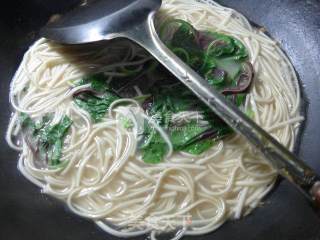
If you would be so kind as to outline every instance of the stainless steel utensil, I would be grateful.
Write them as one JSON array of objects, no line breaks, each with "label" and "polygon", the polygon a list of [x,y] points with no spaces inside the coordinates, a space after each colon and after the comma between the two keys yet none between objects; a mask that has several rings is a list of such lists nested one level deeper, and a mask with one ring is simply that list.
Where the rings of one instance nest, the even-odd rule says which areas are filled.
[{"label": "stainless steel utensil", "polygon": [[230,126],[236,131],[245,137],[253,145],[264,154],[264,155],[278,171],[281,175],[287,179],[300,189],[308,199],[317,205],[320,205],[320,178],[311,168],[293,154],[239,110],[238,108],[224,98],[225,97],[212,88],[207,82],[188,66],[185,64],[168,49],[164,45],[157,36],[153,22],[156,11],[161,7],[161,0],[120,0],[114,1],[92,0],[68,13],[65,15],[57,17],[41,30],[42,36],[55,41],[68,44],[77,44],[117,38],[127,38],[132,40],[140,45],[148,51],[162,64],[190,89],[220,117]]}]

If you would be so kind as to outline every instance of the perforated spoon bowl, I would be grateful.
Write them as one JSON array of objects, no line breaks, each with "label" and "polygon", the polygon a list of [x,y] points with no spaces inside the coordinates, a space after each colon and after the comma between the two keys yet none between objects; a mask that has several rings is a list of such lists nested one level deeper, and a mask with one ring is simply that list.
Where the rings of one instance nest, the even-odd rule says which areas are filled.
[{"label": "perforated spoon bowl", "polygon": [[320,179],[313,169],[308,166],[293,154],[244,114],[235,106],[224,98],[225,97],[215,90],[200,76],[171,52],[160,40],[157,35],[153,22],[156,11],[161,7],[161,0],[119,0],[115,1],[93,0],[76,8],[65,15],[56,18],[45,26],[40,33],[43,37],[62,43],[69,44],[77,44],[86,43],[117,38],[127,38],[139,44],[151,54],[165,67],[190,89],[200,99],[232,128],[237,132],[244,136],[250,143],[260,150],[269,162],[277,169],[280,174],[294,184],[312,202],[316,205],[320,206]]}]

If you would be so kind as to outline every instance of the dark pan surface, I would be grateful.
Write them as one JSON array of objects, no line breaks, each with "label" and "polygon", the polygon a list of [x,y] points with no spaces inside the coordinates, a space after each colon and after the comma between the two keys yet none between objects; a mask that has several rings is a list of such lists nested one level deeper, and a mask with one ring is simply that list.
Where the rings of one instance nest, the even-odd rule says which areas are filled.
[{"label": "dark pan surface", "polygon": [[[39,189],[27,181],[17,170],[17,153],[7,147],[4,137],[10,113],[8,98],[9,83],[26,49],[36,38],[36,32],[47,20],[50,15],[70,6],[77,0],[68,1],[58,0],[10,0],[1,6],[0,13],[0,106],[0,133],[1,137],[0,160],[0,239],[13,240],[60,240],[115,239],[97,228],[94,224],[72,214],[59,202],[40,193]],[[270,0],[266,1],[250,0],[221,0],[220,2],[241,12],[254,22],[267,28],[273,37],[280,41],[282,46],[291,59],[301,79],[307,107],[307,119],[302,137],[299,155],[320,173],[320,27],[320,1],[314,0]],[[264,205],[255,210],[250,216],[240,221],[227,223],[215,233],[198,237],[186,237],[185,239],[213,240],[217,239],[248,240],[313,240],[320,239],[320,219],[313,211],[304,198],[289,184],[285,180],[281,182],[265,201]]]}]

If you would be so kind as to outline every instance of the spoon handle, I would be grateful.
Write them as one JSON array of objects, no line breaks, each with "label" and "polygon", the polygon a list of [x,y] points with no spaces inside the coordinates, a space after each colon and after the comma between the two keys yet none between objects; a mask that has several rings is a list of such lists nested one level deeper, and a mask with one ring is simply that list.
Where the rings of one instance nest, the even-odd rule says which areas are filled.
[{"label": "spoon handle", "polygon": [[232,128],[243,136],[254,146],[258,149],[280,174],[291,182],[312,202],[320,207],[320,179],[313,169],[289,151],[282,145],[237,108],[234,104],[225,99],[225,97],[210,86],[206,80],[205,80],[177,57],[162,43],[157,34],[153,23],[155,13],[152,13],[146,22],[133,28],[123,34],[123,36],[134,41],[143,47],[148,51],[162,64],[182,82],[195,94],[211,109]]}]

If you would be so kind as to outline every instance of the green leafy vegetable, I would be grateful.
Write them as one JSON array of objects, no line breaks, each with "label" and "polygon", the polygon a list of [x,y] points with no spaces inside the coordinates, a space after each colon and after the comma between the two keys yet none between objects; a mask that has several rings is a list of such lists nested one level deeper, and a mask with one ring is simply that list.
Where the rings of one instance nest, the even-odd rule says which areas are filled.
[{"label": "green leafy vegetable", "polygon": [[129,129],[133,127],[134,125],[131,119],[126,117],[122,117],[120,120],[124,128]]},{"label": "green leafy vegetable", "polygon": [[180,26],[177,31],[176,30],[171,40],[171,46],[180,48],[181,49],[188,49],[188,51],[189,53],[195,51],[196,51],[197,53],[198,49],[196,41],[196,31],[191,24],[188,23],[184,21],[178,20],[180,24]]},{"label": "green leafy vegetable", "polygon": [[180,150],[194,155],[199,155],[211,148],[215,143],[215,140],[211,139],[207,139],[191,144],[189,144]]},{"label": "green leafy vegetable", "polygon": [[21,113],[19,117],[20,124],[22,128],[34,128],[34,123],[31,118],[30,118],[28,114],[24,113]]},{"label": "green leafy vegetable", "polygon": [[255,114],[252,108],[248,108],[245,113],[246,113],[246,114],[249,118],[253,119]]},{"label": "green leafy vegetable", "polygon": [[196,121],[192,121],[182,126],[176,126],[171,130],[170,134],[170,138],[173,145],[174,150],[180,150],[184,148],[184,147],[189,144],[187,143],[195,137],[206,131],[208,129],[208,125],[207,127],[201,127]]},{"label": "green leafy vegetable", "polygon": [[97,73],[99,74],[95,74],[85,77],[79,81],[78,85],[90,84],[91,85],[91,89],[96,91],[101,92],[106,91],[108,88],[107,79],[103,73]]},{"label": "green leafy vegetable", "polygon": [[204,36],[208,38],[211,38],[211,43],[204,47],[209,55],[217,57],[230,57],[236,60],[243,60],[248,57],[248,53],[244,45],[238,40],[230,36],[223,34],[215,32],[209,31],[208,31],[200,33]]},{"label": "green leafy vegetable", "polygon": [[74,100],[77,105],[81,108],[87,111],[95,122],[99,122],[105,115],[109,107],[115,100],[119,99],[119,97],[111,91],[107,83],[107,79],[104,75],[100,73],[101,74],[96,74],[83,79],[80,83],[80,85],[87,84],[89,83],[91,85],[91,89],[85,90],[81,92],[74,95]]},{"label": "green leafy vegetable", "polygon": [[206,32],[205,34],[210,35],[206,37],[212,37],[213,41],[208,45],[207,50],[206,49],[208,55],[216,57],[229,56],[235,51],[235,45],[233,41],[233,38],[230,37],[219,33],[213,32]]},{"label": "green leafy vegetable", "polygon": [[149,146],[149,147],[142,150],[143,155],[143,160],[147,163],[160,163],[164,157],[167,151],[167,146],[165,142],[153,141],[152,139],[152,141]]},{"label": "green leafy vegetable", "polygon": [[143,95],[135,97],[133,99],[141,103],[142,103],[147,100],[147,99],[151,97],[151,94],[146,94],[148,95]]},{"label": "green leafy vegetable", "polygon": [[235,39],[233,39],[233,43],[237,46],[235,55],[232,57],[237,60],[243,59],[242,60],[247,58],[248,57],[248,53],[245,47],[239,40]]},{"label": "green leafy vegetable", "polygon": [[218,69],[217,68],[212,71],[207,73],[206,76],[205,76],[211,86],[213,86],[217,89],[219,89],[223,88],[226,82],[226,74],[224,70]]},{"label": "green leafy vegetable", "polygon": [[236,98],[235,104],[239,107],[244,104],[246,96],[245,94],[238,94],[237,93]]},{"label": "green leafy vegetable", "polygon": [[[20,115],[20,123],[24,133],[25,137],[33,151],[41,159],[47,161],[48,166],[55,166],[61,164],[60,160],[62,152],[63,145],[63,141],[72,123],[72,121],[69,117],[65,116],[56,124],[52,125],[50,123],[51,118],[47,115],[43,117],[41,121],[36,122],[31,119],[28,115],[24,113]],[[32,145],[29,141],[33,141]]]},{"label": "green leafy vegetable", "polygon": [[[242,62],[247,60],[248,54],[244,45],[238,40],[230,36],[216,32],[208,31],[198,32],[191,24],[179,19],[169,19],[161,26],[160,31],[162,38],[168,38],[165,33],[174,30],[174,33],[170,39],[165,39],[165,41],[168,46],[174,53],[208,80],[210,84],[220,90],[232,83],[234,83],[236,78],[239,76]],[[217,77],[212,73],[218,70],[226,72],[225,75]]]},{"label": "green leafy vegetable", "polygon": [[115,95],[111,93],[107,92],[101,97],[97,97],[92,94],[84,93],[81,97],[75,97],[75,103],[81,108],[82,108],[87,111],[95,122],[99,122],[105,115],[109,107],[115,100],[119,99],[120,98]]},{"label": "green leafy vegetable", "polygon": [[[228,99],[239,107],[243,106],[248,88],[253,78],[253,67],[248,61],[248,52],[244,45],[234,37],[211,31],[198,31],[188,22],[178,19],[169,19],[160,26],[160,37],[169,48],[182,60],[207,80],[211,86],[222,93]],[[182,151],[197,155],[206,151],[216,143],[216,141],[232,133],[232,129],[229,127],[188,89],[183,85],[175,82],[173,88],[162,81],[157,81],[156,85],[149,94],[132,98],[139,102],[147,113],[168,135],[175,151]],[[90,88],[74,95],[74,100],[77,105],[88,112],[95,122],[101,121],[111,104],[120,97],[111,90],[118,85],[126,84],[128,79],[123,78],[119,81],[113,81],[110,86],[104,74],[96,74],[82,79],[81,84],[90,84]],[[168,152],[167,144],[157,130],[146,123],[143,134],[143,140],[139,147],[144,161],[148,163],[160,163]],[[179,121],[173,120],[173,116],[178,117],[180,112],[197,111],[202,118],[201,126],[198,120]],[[149,74],[144,77],[158,74],[162,69],[156,61],[151,61],[143,66],[143,71]],[[133,67],[120,67],[116,69],[120,72],[126,74],[126,77],[131,76],[139,77],[137,69],[134,65]],[[132,121],[125,117],[121,121],[123,126],[128,129],[133,126]],[[161,74],[160,79],[164,75],[170,81],[176,79],[171,75]],[[61,145],[57,140],[55,148],[59,149]],[[25,118],[25,124],[29,124]],[[52,158],[56,158],[53,153]]]},{"label": "green leafy vegetable", "polygon": [[[202,61],[204,53],[202,49],[199,48],[197,41],[197,31],[192,25],[185,21],[178,19],[169,19],[168,21],[164,22],[160,29],[160,38],[162,35],[162,39],[172,51],[178,55],[182,60],[195,69],[200,68],[203,63]],[[166,39],[165,33],[168,29],[172,33],[172,28],[176,30],[173,35],[170,39]]]},{"label": "green leafy vegetable", "polygon": [[220,59],[216,61],[216,64],[217,68],[221,69],[227,72],[227,75],[231,83],[235,78],[239,75],[241,68],[241,64],[235,60],[231,58],[223,58],[225,59]]},{"label": "green leafy vegetable", "polygon": [[142,153],[142,157],[145,162],[148,163],[160,163],[164,157],[167,152],[167,144],[156,130],[147,125],[145,129],[144,136],[145,134],[145,140],[144,144],[140,146],[140,149]]},{"label": "green leafy vegetable", "polygon": [[[239,40],[227,35],[210,31],[200,32],[193,28],[191,24],[179,19],[168,19],[160,28],[160,36],[169,48],[180,58],[207,80],[211,86],[222,92],[226,92],[228,99],[240,107],[244,104],[246,95],[244,92],[248,87],[252,79],[251,68],[247,67],[248,71],[244,72],[243,63],[248,59],[248,53],[245,47]],[[233,132],[229,127],[206,106],[200,101],[183,85],[178,85],[173,88],[159,87],[152,91],[152,97],[146,99],[143,105],[149,116],[155,119],[160,126],[167,131],[175,151],[183,151],[197,155],[202,153],[214,145],[217,140],[222,138]],[[166,152],[167,146],[159,134],[148,127],[145,131],[145,141],[142,147],[144,161],[150,163],[157,163],[162,160]],[[172,122],[172,115],[184,111],[197,111],[203,116],[203,120],[208,122],[207,126],[201,127],[197,121],[186,122],[182,125],[174,125]],[[251,64],[246,62],[247,66]]]}]

